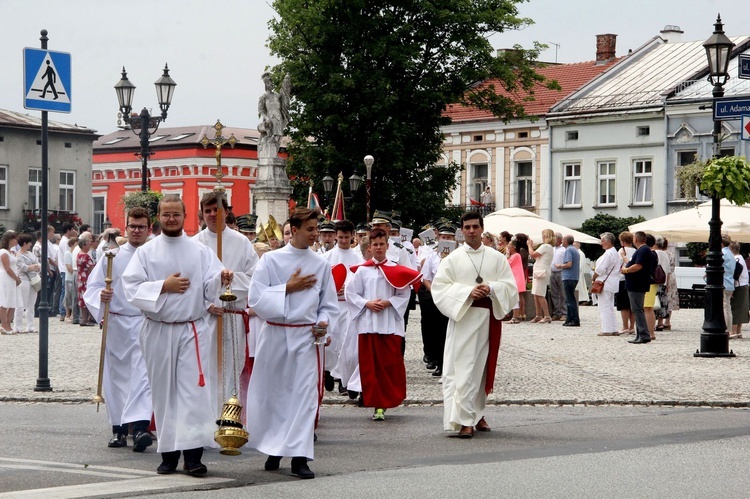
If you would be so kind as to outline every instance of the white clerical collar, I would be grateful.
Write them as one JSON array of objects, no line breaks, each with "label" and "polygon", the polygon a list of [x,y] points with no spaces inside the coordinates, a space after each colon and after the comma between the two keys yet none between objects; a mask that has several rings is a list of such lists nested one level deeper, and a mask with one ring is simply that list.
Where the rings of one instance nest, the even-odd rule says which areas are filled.
[{"label": "white clerical collar", "polygon": [[486,245],[480,244],[480,245],[476,250],[472,248],[468,244],[464,244],[465,250],[468,252],[478,253],[484,250],[485,246]]}]

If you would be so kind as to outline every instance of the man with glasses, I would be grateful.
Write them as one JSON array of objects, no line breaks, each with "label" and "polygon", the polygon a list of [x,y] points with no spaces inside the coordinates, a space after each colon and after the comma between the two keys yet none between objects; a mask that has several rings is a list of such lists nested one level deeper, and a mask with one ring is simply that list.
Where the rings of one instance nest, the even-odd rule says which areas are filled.
[{"label": "man with glasses", "polygon": [[112,263],[112,289],[106,290],[107,257],[100,258],[90,275],[83,299],[93,318],[98,322],[103,321],[105,304],[110,303],[103,380],[104,401],[113,434],[107,446],[114,448],[126,447],[129,426],[132,434],[134,452],[142,452],[153,443],[147,430],[152,413],[151,391],[141,350],[138,340],[138,334],[143,318],[141,311],[126,301],[123,291],[121,276],[132,258],[135,250],[147,241],[149,225],[149,213],[145,208],[136,207],[127,212],[127,242],[118,248]]},{"label": "man with glasses", "polygon": [[214,373],[202,370],[202,360],[208,354],[211,335],[209,316],[205,303],[214,302],[223,287],[232,283],[233,272],[223,268],[221,263],[210,249],[187,238],[183,232],[185,206],[178,195],[166,195],[159,201],[158,216],[162,226],[162,234],[136,250],[122,277],[124,294],[128,301],[145,314],[140,330],[140,342],[153,395],[152,399],[158,440],[158,450],[162,455],[162,463],[157,469],[157,474],[175,473],[182,451],[187,473],[194,476],[204,476],[208,469],[201,462],[204,447],[216,447],[213,437],[216,415],[211,400],[210,386]]}]

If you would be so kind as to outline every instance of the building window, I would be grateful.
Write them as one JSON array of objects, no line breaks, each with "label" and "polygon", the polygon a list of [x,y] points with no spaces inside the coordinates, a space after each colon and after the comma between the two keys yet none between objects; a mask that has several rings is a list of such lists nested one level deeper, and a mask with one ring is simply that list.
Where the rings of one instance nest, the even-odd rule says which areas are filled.
[{"label": "building window", "polygon": [[535,205],[532,197],[533,171],[532,162],[518,162],[516,165],[516,180],[517,184],[516,195],[516,206],[521,207],[531,207]]},{"label": "building window", "polygon": [[563,164],[564,182],[564,192],[563,207],[581,207],[581,163],[569,163],[567,164]]},{"label": "building window", "polygon": [[477,142],[481,142],[483,140],[483,136],[481,135],[474,135],[473,137],[473,141]]},{"label": "building window", "polygon": [[[676,160],[675,171],[678,172],[683,167],[698,161],[697,150],[688,150],[686,151],[676,151]],[[685,199],[687,196],[679,184],[680,183],[675,182],[675,199]],[[699,197],[698,188],[696,185],[696,197]]]},{"label": "building window", "polygon": [[636,135],[640,137],[642,136],[646,136],[650,135],[650,126],[640,126],[636,127]]},{"label": "building window", "polygon": [[471,164],[473,177],[470,198],[476,201],[480,201],[482,195],[488,183],[488,164]]},{"label": "building window", "polygon": [[0,208],[4,209],[8,209],[7,190],[7,185],[8,165],[0,165]]},{"label": "building window", "polygon": [[735,152],[734,148],[724,148],[720,150],[720,157],[734,156]]},{"label": "building window", "polygon": [[41,169],[35,168],[30,168],[28,175],[28,209],[35,210],[40,209],[41,205],[41,198],[42,180]]},{"label": "building window", "polygon": [[652,160],[641,159],[634,161],[634,194],[633,204],[637,205],[652,204]]},{"label": "building window", "polygon": [[71,171],[60,171],[60,186],[59,209],[63,211],[75,211],[75,172]]},{"label": "building window", "polygon": [[616,206],[616,166],[615,162],[598,162],[598,206]]},{"label": "building window", "polygon": [[528,132],[526,131],[522,132],[519,132],[518,134],[518,138],[528,138]]},{"label": "building window", "polygon": [[92,221],[94,233],[99,234],[103,232],[103,224],[105,220],[106,201],[105,196],[98,195],[92,197],[93,203],[93,221]]},{"label": "building window", "polygon": [[567,132],[566,133],[566,140],[578,140],[578,131],[569,131]]},{"label": "building window", "polygon": [[65,148],[72,148],[72,143],[70,142],[65,142],[64,145]]}]

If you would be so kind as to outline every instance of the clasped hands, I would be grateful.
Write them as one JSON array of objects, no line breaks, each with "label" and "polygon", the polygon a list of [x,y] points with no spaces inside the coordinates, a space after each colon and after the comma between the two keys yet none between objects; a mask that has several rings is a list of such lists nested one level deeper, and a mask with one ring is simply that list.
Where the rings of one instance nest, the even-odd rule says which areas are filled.
[{"label": "clasped hands", "polygon": [[365,303],[365,307],[370,310],[376,312],[380,312],[392,305],[388,300],[377,299],[375,300],[370,300]]},{"label": "clasped hands", "polygon": [[479,300],[485,298],[489,296],[491,292],[491,287],[487,284],[479,284],[471,290],[470,296],[474,301]]}]

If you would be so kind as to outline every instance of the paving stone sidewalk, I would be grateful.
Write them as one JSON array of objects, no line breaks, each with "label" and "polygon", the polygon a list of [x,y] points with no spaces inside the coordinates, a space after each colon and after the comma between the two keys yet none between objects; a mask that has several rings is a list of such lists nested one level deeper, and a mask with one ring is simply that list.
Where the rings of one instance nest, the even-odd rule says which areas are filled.
[{"label": "paving stone sidewalk", "polygon": [[[750,406],[749,390],[750,370],[750,339],[732,340],[730,346],[738,356],[731,359],[692,357],[698,346],[704,310],[681,310],[674,313],[671,331],[657,332],[657,340],[645,345],[631,345],[626,342],[634,336],[600,337],[597,307],[581,307],[581,328],[562,327],[562,323],[540,324],[503,324],[503,335],[495,386],[489,402],[500,404],[632,404]],[[33,391],[38,374],[38,334],[0,336],[0,402],[50,402],[89,403],[96,391],[101,335],[99,328],[67,324],[54,318],[50,320],[49,353],[49,375],[53,392],[37,392]],[[407,404],[442,404],[441,383],[422,364],[422,349],[419,309],[412,312],[407,332]],[[352,403],[335,392],[326,394],[324,403]],[[750,338],[750,327],[745,335]]]}]

